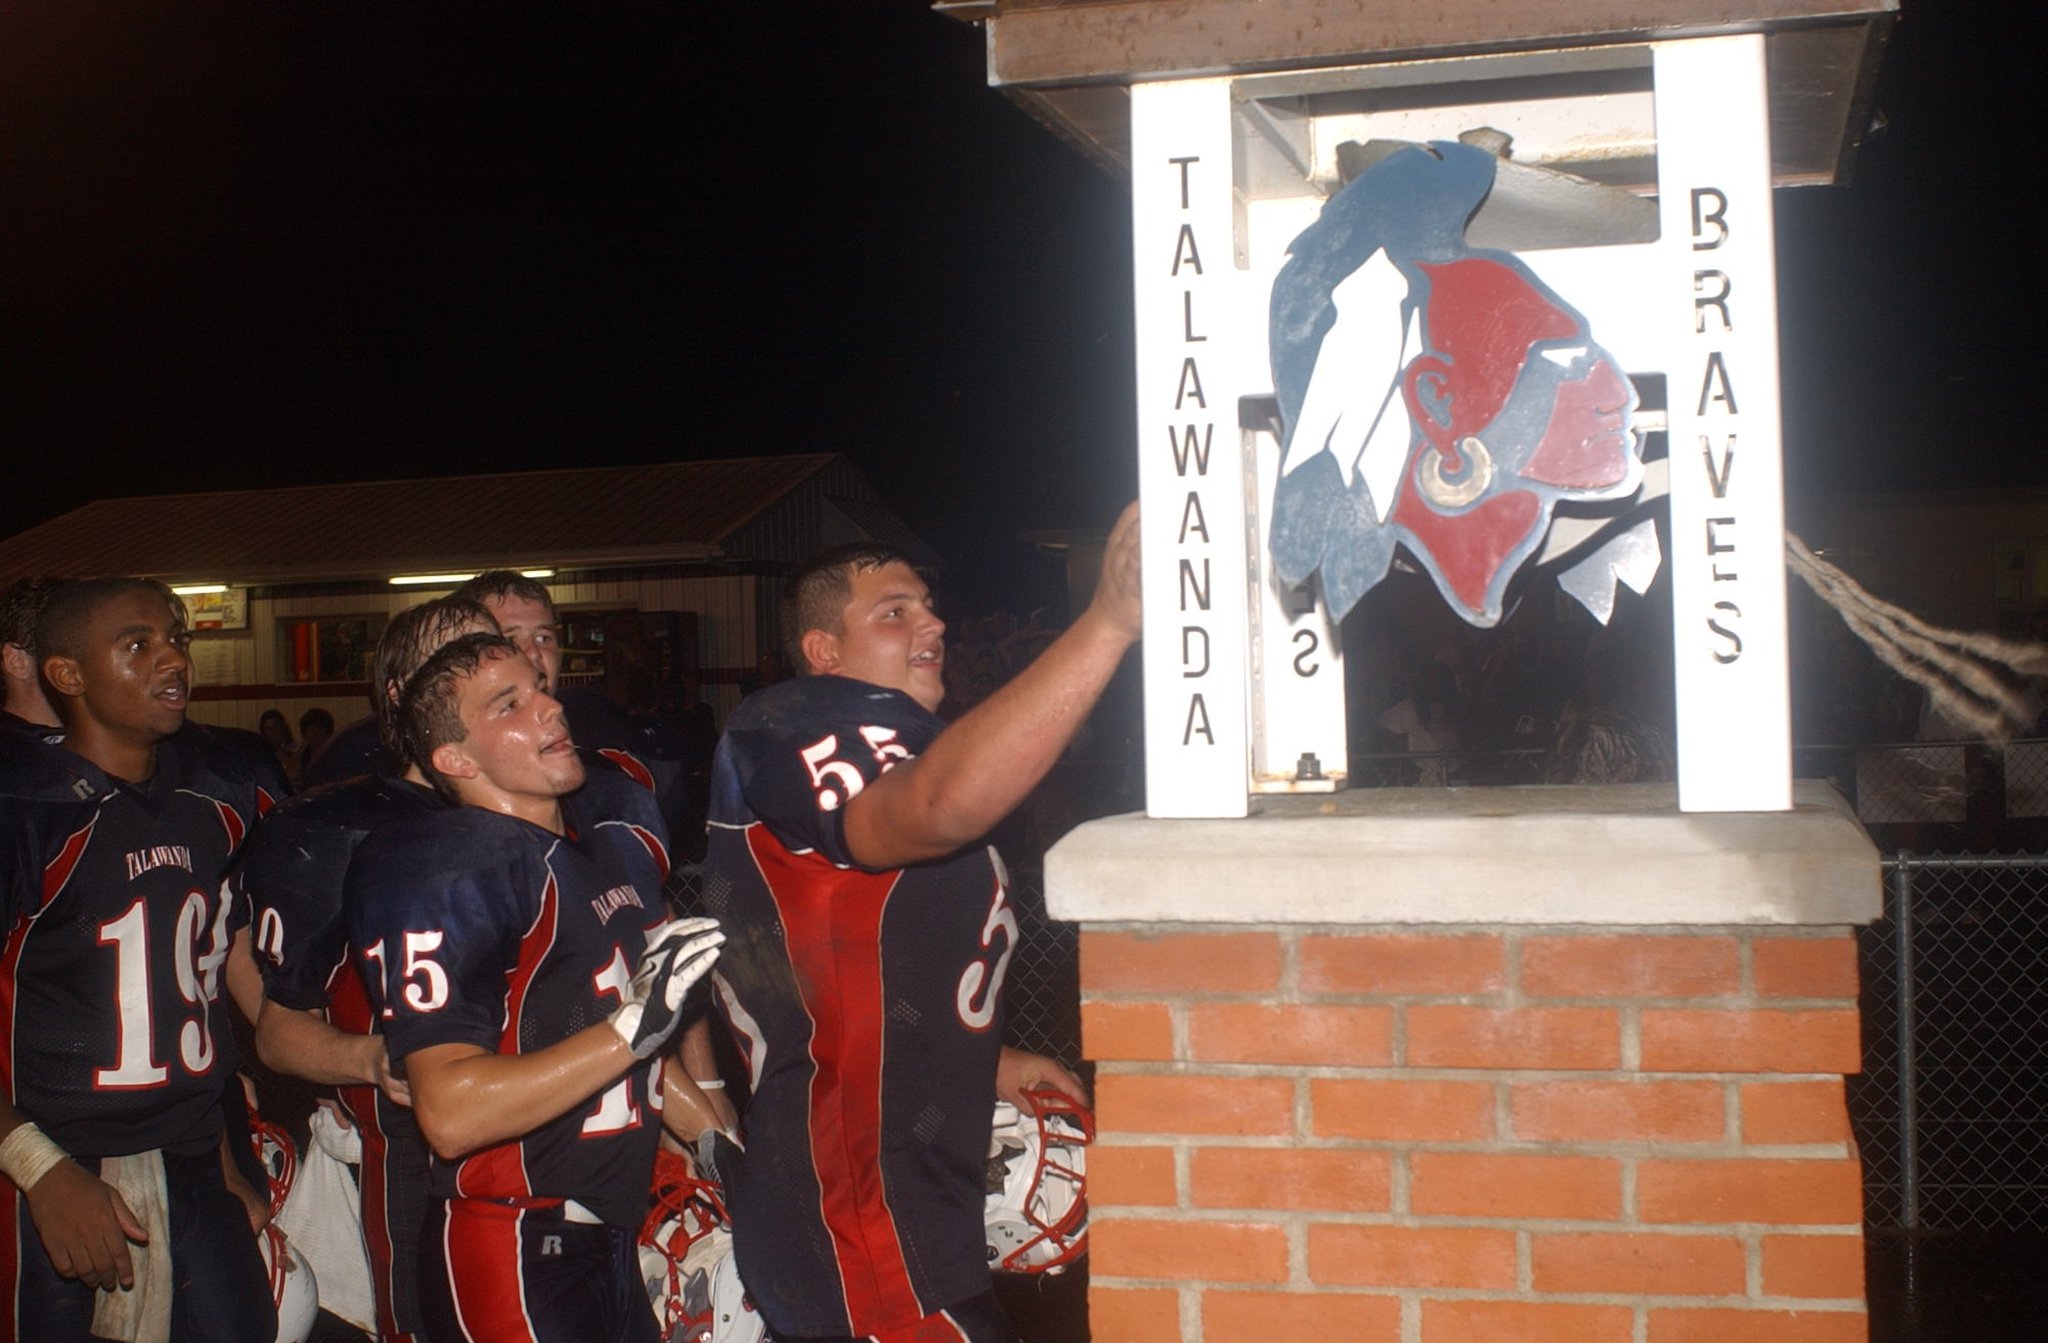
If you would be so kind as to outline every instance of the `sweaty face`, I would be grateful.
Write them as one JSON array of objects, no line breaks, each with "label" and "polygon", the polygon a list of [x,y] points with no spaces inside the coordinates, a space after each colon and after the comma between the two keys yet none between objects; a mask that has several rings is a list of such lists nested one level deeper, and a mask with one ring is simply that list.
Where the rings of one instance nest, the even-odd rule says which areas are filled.
[{"label": "sweaty face", "polygon": [[557,686],[561,657],[558,633],[554,617],[546,605],[529,598],[509,595],[487,597],[482,603],[496,620],[503,635],[512,641],[540,674],[543,689],[550,690]]},{"label": "sweaty face", "polygon": [[838,664],[825,670],[905,692],[927,709],[935,711],[945,695],[943,676],[945,623],[934,613],[929,588],[908,565],[899,561],[851,575],[851,596],[842,613],[842,632],[835,637]]},{"label": "sweaty face", "polygon": [[460,687],[458,709],[467,735],[458,747],[478,769],[477,779],[458,781],[464,800],[488,805],[497,800],[546,802],[572,791],[584,782],[584,767],[566,726],[560,704],[543,690],[538,672],[525,660],[507,655],[487,659]]},{"label": "sweaty face", "polygon": [[76,661],[84,693],[61,697],[72,702],[67,714],[85,716],[95,727],[128,741],[151,744],[177,732],[184,723],[189,694],[188,631],[160,596],[139,589],[105,601],[91,616],[82,654]]}]

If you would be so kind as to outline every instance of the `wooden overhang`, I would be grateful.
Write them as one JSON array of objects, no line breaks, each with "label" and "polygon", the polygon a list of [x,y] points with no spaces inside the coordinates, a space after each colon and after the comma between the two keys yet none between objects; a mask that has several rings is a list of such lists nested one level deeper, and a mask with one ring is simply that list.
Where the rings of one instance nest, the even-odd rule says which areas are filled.
[{"label": "wooden overhang", "polygon": [[1122,176],[1128,172],[1129,84],[1178,77],[1282,72],[1633,44],[1679,38],[1757,32],[1767,35],[1774,178],[1781,186],[1841,182],[1872,120],[1875,71],[1900,0],[1434,0],[937,0],[934,9],[986,29],[988,81],[1084,152]]}]

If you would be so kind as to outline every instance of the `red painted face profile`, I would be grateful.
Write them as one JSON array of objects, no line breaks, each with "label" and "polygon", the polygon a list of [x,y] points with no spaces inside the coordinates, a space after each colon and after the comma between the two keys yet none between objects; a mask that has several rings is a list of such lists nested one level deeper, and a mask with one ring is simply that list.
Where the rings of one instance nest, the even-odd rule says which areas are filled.
[{"label": "red painted face profile", "polygon": [[1592,340],[1583,320],[1516,267],[1485,256],[1417,267],[1428,281],[1422,323],[1424,350],[1402,370],[1401,389],[1414,431],[1410,457],[1388,519],[1408,532],[1432,561],[1439,586],[1477,623],[1493,623],[1512,560],[1523,558],[1539,543],[1558,499],[1608,499],[1635,491],[1640,471],[1630,419],[1637,397],[1609,354]]},{"label": "red painted face profile", "polygon": [[1385,155],[1329,200],[1316,222],[1297,236],[1273,285],[1268,338],[1284,448],[1266,539],[1278,581],[1295,586],[1318,576],[1331,615],[1339,619],[1384,576],[1398,552],[1405,552],[1468,623],[1490,627],[1502,618],[1511,579],[1542,547],[1558,505],[1626,499],[1637,491],[1642,475],[1634,389],[1615,358],[1596,341],[1586,319],[1511,252],[1470,246],[1464,226],[1493,188],[1496,160],[1477,146],[1435,141]]}]

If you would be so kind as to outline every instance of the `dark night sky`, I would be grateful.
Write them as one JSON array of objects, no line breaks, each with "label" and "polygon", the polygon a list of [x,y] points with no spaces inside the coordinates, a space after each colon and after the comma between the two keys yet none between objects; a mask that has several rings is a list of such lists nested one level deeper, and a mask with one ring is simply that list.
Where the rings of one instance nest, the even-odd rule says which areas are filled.
[{"label": "dark night sky", "polygon": [[[1048,586],[1057,574],[1008,537],[1027,528],[1104,524],[1133,489],[1126,192],[984,85],[980,33],[930,13],[923,0],[520,4],[100,4],[47,1],[0,8],[0,534],[104,495],[794,451],[845,450],[950,562],[956,595],[992,602],[1025,574]],[[2019,23],[1989,3],[1907,3],[1879,93],[1892,127],[1865,150],[1852,188],[1779,193],[1783,321],[1792,490],[2043,482],[2032,446],[2048,392],[2028,331],[2042,273],[2017,197],[2030,168]]]}]

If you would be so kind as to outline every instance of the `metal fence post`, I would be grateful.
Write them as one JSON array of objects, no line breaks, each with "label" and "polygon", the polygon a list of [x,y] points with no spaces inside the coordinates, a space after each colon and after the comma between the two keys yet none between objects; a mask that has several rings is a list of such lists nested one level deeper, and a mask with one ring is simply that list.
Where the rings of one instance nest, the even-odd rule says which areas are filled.
[{"label": "metal fence post", "polygon": [[1892,875],[1895,916],[1898,999],[1897,1020],[1901,1211],[1904,1229],[1918,1230],[1919,1218],[1915,1034],[1915,980],[1913,950],[1913,888],[1911,855],[1902,850],[1897,856]]}]

